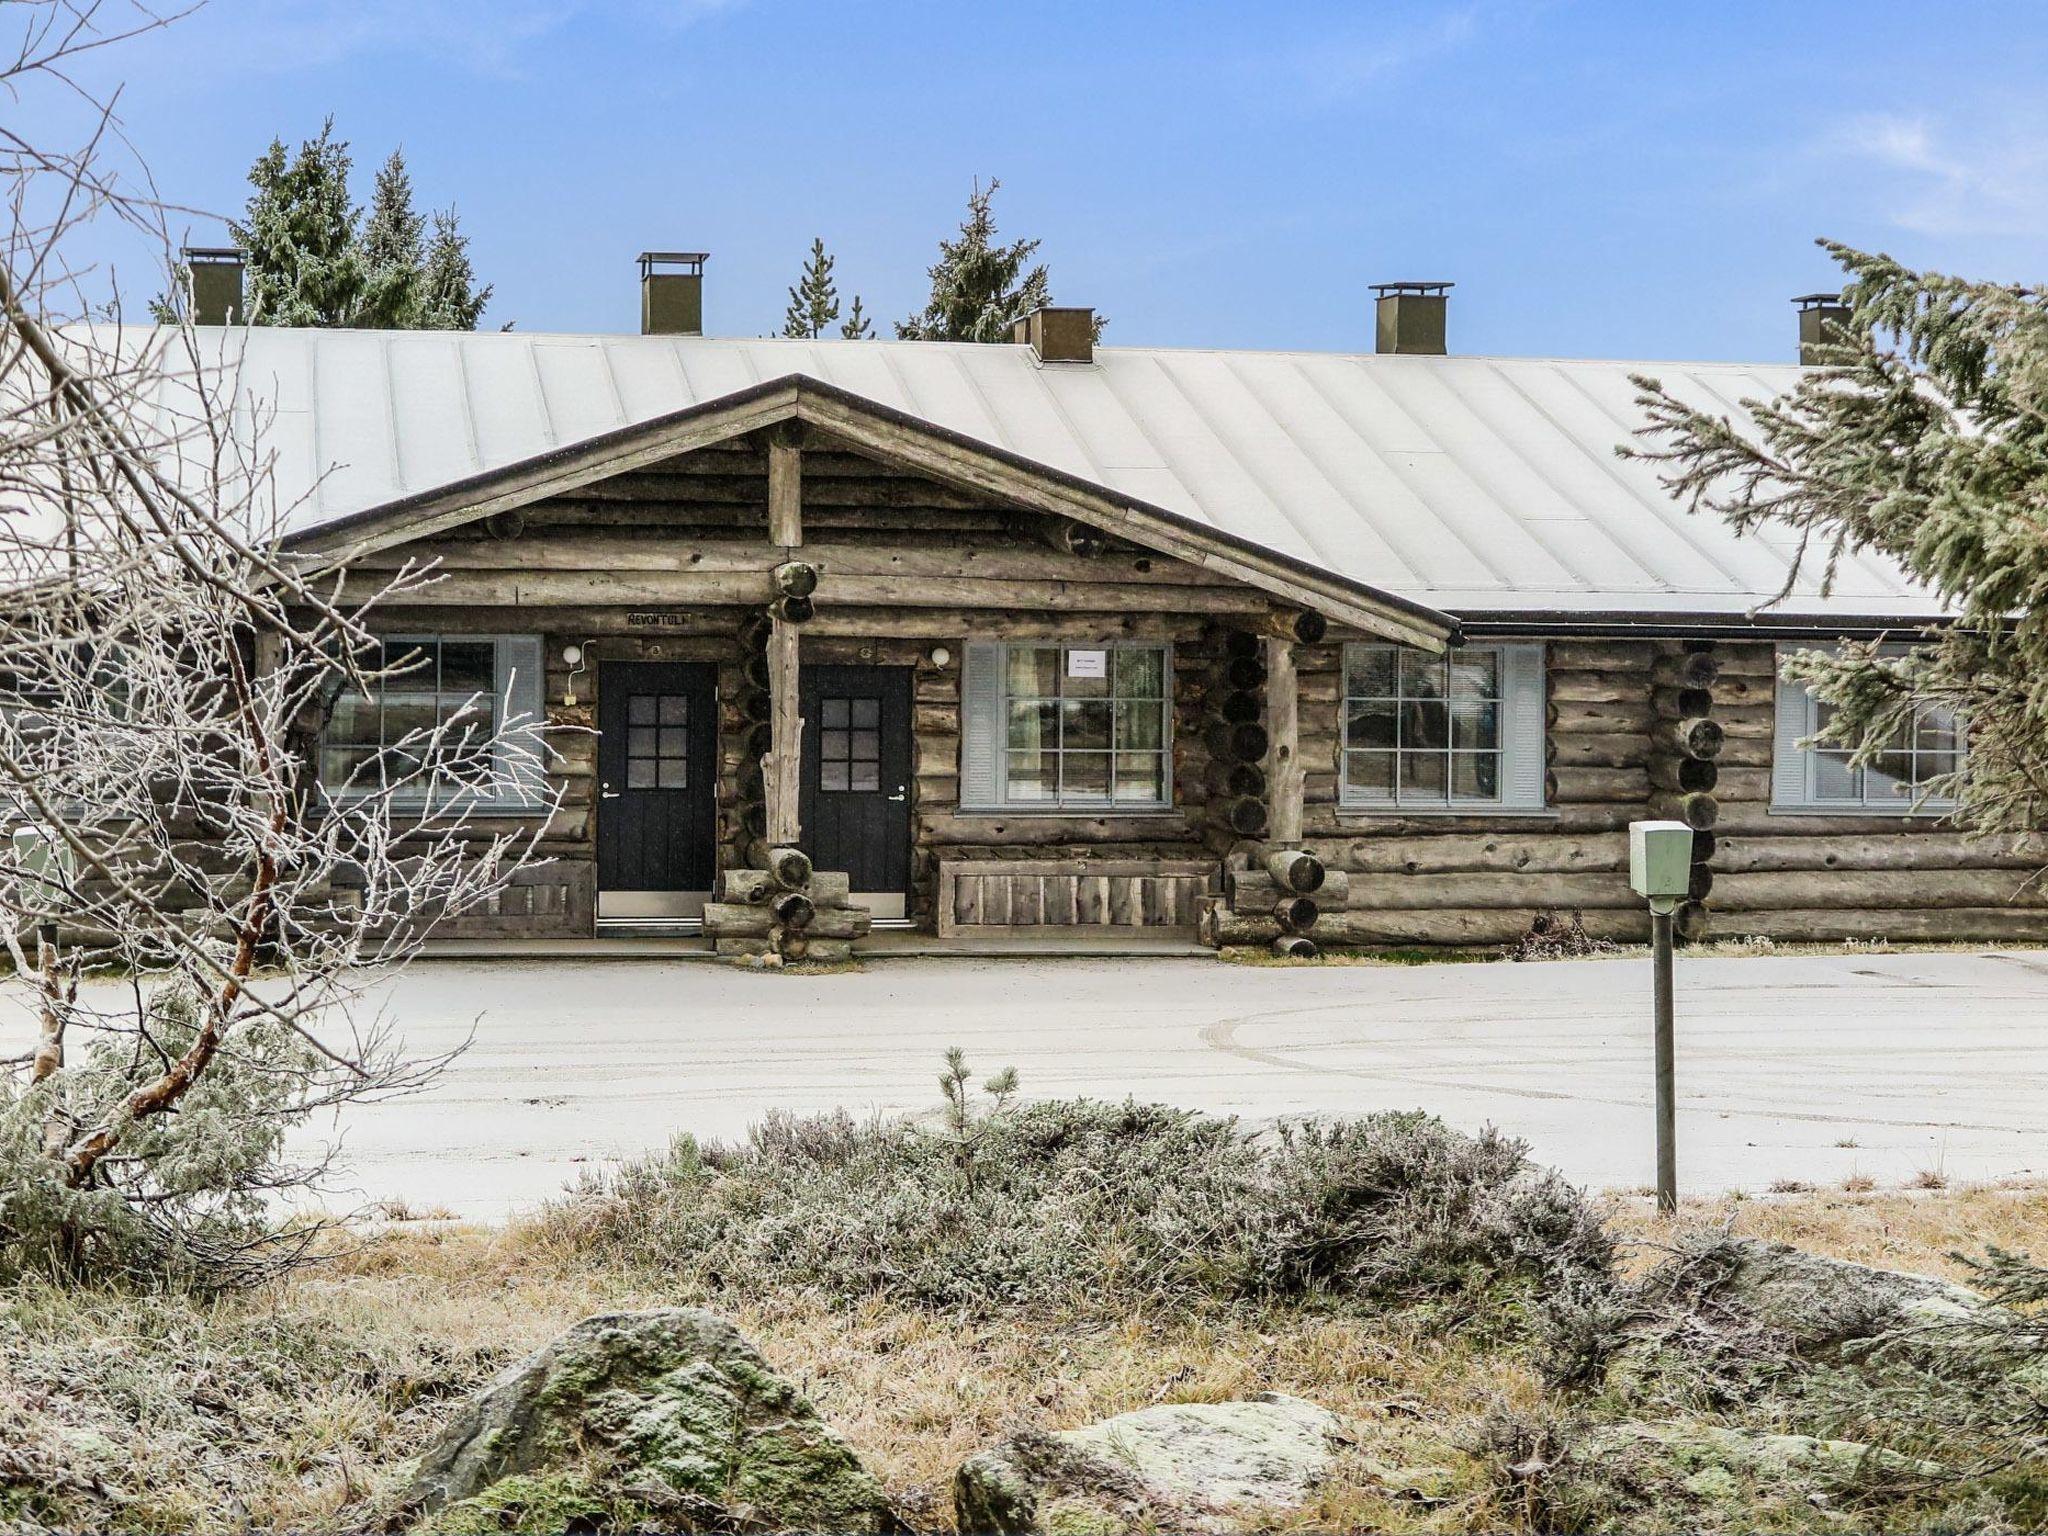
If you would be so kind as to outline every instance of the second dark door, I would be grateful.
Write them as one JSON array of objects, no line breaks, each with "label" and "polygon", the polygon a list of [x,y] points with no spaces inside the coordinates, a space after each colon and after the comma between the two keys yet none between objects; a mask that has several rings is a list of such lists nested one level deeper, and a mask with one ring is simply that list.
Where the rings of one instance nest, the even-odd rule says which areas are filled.
[{"label": "second dark door", "polygon": [[906,893],[910,877],[909,785],[911,762],[912,670],[904,667],[824,665],[803,667],[799,687],[804,722],[799,808],[804,846],[819,871],[847,871],[854,892]]}]

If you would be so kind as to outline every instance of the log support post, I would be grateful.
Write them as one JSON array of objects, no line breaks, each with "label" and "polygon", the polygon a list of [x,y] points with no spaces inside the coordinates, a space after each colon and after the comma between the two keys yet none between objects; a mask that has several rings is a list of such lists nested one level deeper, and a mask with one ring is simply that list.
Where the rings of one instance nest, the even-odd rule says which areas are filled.
[{"label": "log support post", "polygon": [[1292,640],[1268,636],[1265,640],[1267,728],[1269,739],[1266,763],[1269,839],[1283,849],[1298,845],[1302,837],[1305,773],[1299,759],[1299,715],[1297,674]]},{"label": "log support post", "polygon": [[779,616],[772,618],[767,648],[770,702],[771,746],[762,763],[766,817],[766,843],[775,848],[796,847],[800,839],[799,802],[802,721],[799,694],[799,628],[789,620]]},{"label": "log support post", "polygon": [[769,541],[789,551],[802,545],[801,488],[802,463],[798,428],[796,422],[785,422],[772,430],[768,445],[768,507]]}]

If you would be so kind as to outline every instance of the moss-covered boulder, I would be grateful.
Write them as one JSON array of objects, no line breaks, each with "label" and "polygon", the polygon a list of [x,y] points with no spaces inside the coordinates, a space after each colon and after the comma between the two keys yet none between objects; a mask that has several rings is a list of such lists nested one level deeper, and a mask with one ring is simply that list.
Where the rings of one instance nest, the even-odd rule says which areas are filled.
[{"label": "moss-covered boulder", "polygon": [[1790,1336],[1802,1353],[1822,1351],[1904,1325],[1939,1325],[1964,1321],[1981,1314],[1988,1304],[1983,1295],[1940,1277],[1874,1267],[1809,1253],[1782,1243],[1736,1239],[1720,1244],[1727,1266],[1718,1283],[1719,1294],[1761,1322]]},{"label": "moss-covered boulder", "polygon": [[1253,1401],[1157,1406],[1063,1432],[1018,1434],[967,1460],[955,1476],[956,1523],[963,1532],[1104,1536],[1144,1526],[1200,1532],[1239,1529],[1238,1515],[1282,1513],[1306,1503],[1342,1442],[1340,1422],[1332,1412],[1298,1398],[1268,1393]]},{"label": "moss-covered boulder", "polygon": [[769,1370],[755,1348],[726,1322],[706,1311],[682,1308],[593,1316],[499,1377],[471,1402],[423,1457],[405,1503],[437,1529],[462,1530],[472,1520],[495,1519],[495,1529],[522,1529],[526,1520],[557,1521],[573,1507],[581,1530],[619,1529],[653,1520],[665,1529],[723,1528],[829,1530],[856,1534],[902,1531],[877,1481],[793,1386]]}]

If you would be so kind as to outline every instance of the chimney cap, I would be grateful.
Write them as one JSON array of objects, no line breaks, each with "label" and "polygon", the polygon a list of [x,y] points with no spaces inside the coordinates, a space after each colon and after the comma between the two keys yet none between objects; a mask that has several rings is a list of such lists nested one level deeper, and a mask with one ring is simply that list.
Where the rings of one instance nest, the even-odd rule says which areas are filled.
[{"label": "chimney cap", "polygon": [[708,252],[681,252],[643,251],[637,258],[643,276],[650,275],[655,265],[685,265],[691,272],[701,274],[703,264],[708,258]]},{"label": "chimney cap", "polygon": [[1830,291],[1812,293],[1796,296],[1790,301],[1801,310],[1805,310],[1824,307],[1846,307],[1841,292]]},{"label": "chimney cap", "polygon": [[1441,295],[1456,285],[1451,281],[1419,280],[1369,284],[1370,290],[1383,296],[1391,294],[1402,295]]},{"label": "chimney cap", "polygon": [[181,249],[181,256],[188,263],[241,263],[245,258],[245,252],[239,247],[210,247],[186,246]]}]

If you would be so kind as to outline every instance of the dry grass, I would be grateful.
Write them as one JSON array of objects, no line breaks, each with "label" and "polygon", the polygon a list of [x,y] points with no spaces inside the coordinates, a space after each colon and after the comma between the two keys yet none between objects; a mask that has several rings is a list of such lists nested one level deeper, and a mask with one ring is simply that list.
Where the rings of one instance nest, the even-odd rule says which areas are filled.
[{"label": "dry grass", "polygon": [[[405,1477],[406,1465],[472,1386],[592,1311],[698,1301],[679,1286],[590,1265],[547,1243],[540,1229],[440,1226],[384,1229],[316,1271],[265,1292],[212,1303],[23,1287],[0,1307],[0,1517],[140,1530],[230,1530],[242,1522],[293,1530],[360,1528],[379,1518]],[[1015,1425],[1065,1426],[1159,1402],[1219,1400],[1270,1389],[1324,1402],[1356,1423],[1360,1440],[1299,1528],[1451,1531],[1518,1528],[1524,1513],[1500,1499],[1466,1447],[1472,1427],[1495,1404],[1535,1412],[1544,1395],[1520,1351],[1426,1328],[1411,1314],[1361,1310],[1229,1308],[1166,1320],[1080,1323],[1030,1315],[976,1323],[880,1303],[850,1312],[787,1298],[723,1309],[852,1441],[920,1528],[950,1524],[949,1479],[961,1459]],[[1815,1193],[1770,1200],[1690,1202],[1668,1221],[1640,1200],[1617,1201],[1613,1219],[1623,1235],[1652,1246],[1688,1229],[1722,1227],[1864,1262],[1960,1276],[1950,1253],[1997,1245],[2048,1252],[2048,1186],[1866,1195]],[[55,1503],[24,1503],[23,1480],[58,1489]],[[96,1476],[115,1498],[109,1506],[88,1488]]]}]

